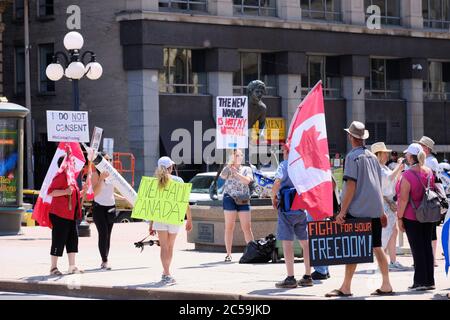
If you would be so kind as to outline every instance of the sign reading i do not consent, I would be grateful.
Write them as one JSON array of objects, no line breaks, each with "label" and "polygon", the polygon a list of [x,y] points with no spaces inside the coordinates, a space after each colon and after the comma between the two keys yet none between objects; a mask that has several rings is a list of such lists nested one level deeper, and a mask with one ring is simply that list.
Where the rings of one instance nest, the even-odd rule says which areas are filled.
[{"label": "sign reading i do not consent", "polygon": [[89,142],[89,135],[88,112],[84,111],[79,112],[69,111],[53,111],[47,110],[47,125],[48,141],[61,142]]}]

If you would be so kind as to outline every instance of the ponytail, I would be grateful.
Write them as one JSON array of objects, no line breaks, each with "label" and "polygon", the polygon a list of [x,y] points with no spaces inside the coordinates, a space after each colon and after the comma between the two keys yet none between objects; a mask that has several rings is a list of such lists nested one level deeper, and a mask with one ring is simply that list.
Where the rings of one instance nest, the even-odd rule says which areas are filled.
[{"label": "ponytail", "polygon": [[167,185],[168,184],[170,179],[170,175],[168,170],[167,168],[163,166],[159,166],[155,171],[155,175],[158,181],[158,188],[164,189]]},{"label": "ponytail", "polygon": [[417,154],[417,159],[420,166],[424,166],[426,157],[426,155],[424,151],[420,151],[418,155]]}]

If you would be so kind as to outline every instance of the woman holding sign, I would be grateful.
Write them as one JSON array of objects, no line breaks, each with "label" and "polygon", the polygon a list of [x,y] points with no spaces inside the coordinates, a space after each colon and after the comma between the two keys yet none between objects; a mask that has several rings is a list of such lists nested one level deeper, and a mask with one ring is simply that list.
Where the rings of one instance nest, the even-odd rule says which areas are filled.
[{"label": "woman holding sign", "polygon": [[242,231],[243,231],[246,243],[253,241],[254,239],[251,227],[250,198],[249,184],[253,181],[253,174],[251,168],[246,166],[241,166],[244,155],[242,151],[238,149],[233,151],[229,164],[224,168],[220,175],[222,179],[226,180],[224,187],[223,205],[225,220],[225,243],[227,254],[225,258],[225,262],[231,262],[232,258],[231,253],[236,216],[238,213]]},{"label": "woman holding sign", "polygon": [[[166,284],[175,284],[175,280],[171,275],[169,270],[173,255],[173,250],[176,237],[182,226],[152,221],[150,221],[149,231],[151,235],[155,234],[155,231],[157,231],[161,249],[160,257],[163,268],[163,272],[161,281]],[[158,180],[158,188],[164,189],[169,183],[171,179],[178,182],[184,183],[183,179],[177,176],[172,175],[174,162],[168,157],[161,157],[158,161],[158,166],[156,170],[155,175]],[[186,231],[192,231],[192,219],[190,209],[188,205],[186,213],[187,216]]]},{"label": "woman holding sign", "polygon": [[[98,231],[98,246],[102,261],[100,268],[103,270],[111,270],[111,268],[108,264],[108,257],[110,246],[111,234],[116,216],[115,203],[115,199],[124,200],[126,199],[118,194],[114,194],[114,187],[108,179],[109,174],[106,170],[101,173],[96,169],[92,175],[92,182],[94,194],[93,211],[93,219]],[[106,153],[102,153],[102,155],[107,161],[111,161],[111,158]]]}]

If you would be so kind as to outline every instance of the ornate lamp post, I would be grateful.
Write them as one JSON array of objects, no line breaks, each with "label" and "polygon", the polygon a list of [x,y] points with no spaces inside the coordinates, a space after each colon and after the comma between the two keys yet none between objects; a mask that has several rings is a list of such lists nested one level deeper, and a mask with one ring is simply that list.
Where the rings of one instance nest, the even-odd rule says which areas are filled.
[{"label": "ornate lamp post", "polygon": [[[59,81],[64,76],[72,81],[73,95],[73,107],[74,111],[79,111],[80,107],[79,90],[79,80],[85,76],[91,80],[96,80],[100,78],[103,72],[103,68],[96,60],[96,56],[94,52],[88,50],[82,53],[80,51],[84,44],[84,40],[81,34],[75,31],[71,31],[64,36],[64,46],[68,53],[66,53],[59,51],[54,54],[52,63],[47,66],[46,70],[46,74],[49,79],[53,81]],[[90,236],[90,228],[83,214],[83,219],[79,226],[79,236]],[[87,55],[90,55],[90,61],[85,65],[84,61]],[[63,66],[58,59],[59,56],[65,61]]]},{"label": "ornate lamp post", "polygon": [[[53,81],[58,81],[64,76],[72,81],[73,93],[73,105],[74,111],[79,111],[79,90],[78,83],[81,78],[86,75],[91,80],[96,80],[100,78],[103,72],[103,68],[96,60],[96,54],[92,51],[85,51],[82,55],[80,51],[84,44],[84,40],[81,34],[75,31],[71,31],[64,36],[64,46],[68,52],[68,54],[60,51],[56,52],[53,57],[53,63],[49,64],[46,69],[46,74],[49,79]],[[90,57],[90,62],[85,65],[84,60],[89,53]],[[62,57],[65,64],[61,65],[57,57]]]}]

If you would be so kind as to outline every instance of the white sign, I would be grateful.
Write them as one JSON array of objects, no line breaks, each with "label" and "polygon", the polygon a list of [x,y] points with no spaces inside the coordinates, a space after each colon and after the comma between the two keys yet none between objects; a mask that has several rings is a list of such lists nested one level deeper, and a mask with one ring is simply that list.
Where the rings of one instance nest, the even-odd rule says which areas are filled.
[{"label": "white sign", "polygon": [[216,112],[216,129],[217,133],[216,138],[217,149],[225,149],[248,148],[248,96],[218,96],[216,100],[217,111]]},{"label": "white sign", "polygon": [[94,127],[94,129],[90,146],[92,148],[97,152],[99,148],[101,140],[103,129],[98,127]]},{"label": "white sign", "polygon": [[110,157],[113,157],[113,155],[114,139],[112,138],[104,138],[103,141],[103,151],[107,153]]},{"label": "white sign", "polygon": [[84,111],[80,112],[68,111],[47,111],[47,125],[48,141],[61,142],[89,142],[88,112]]}]

